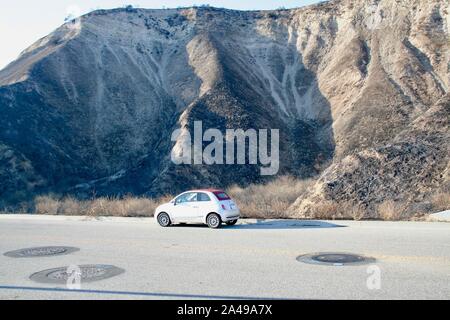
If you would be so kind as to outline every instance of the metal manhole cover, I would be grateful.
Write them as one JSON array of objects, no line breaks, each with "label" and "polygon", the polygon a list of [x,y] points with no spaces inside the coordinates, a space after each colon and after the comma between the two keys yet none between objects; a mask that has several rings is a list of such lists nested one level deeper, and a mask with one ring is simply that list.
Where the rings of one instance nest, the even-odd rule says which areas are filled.
[{"label": "metal manhole cover", "polygon": [[9,257],[16,258],[26,258],[41,257],[45,257],[63,255],[69,254],[80,250],[74,247],[54,246],[49,247],[43,247],[29,248],[12,251],[5,253],[4,255]]},{"label": "metal manhole cover", "polygon": [[345,253],[331,253],[327,252],[325,253],[317,253],[302,255],[297,258],[297,261],[306,263],[311,264],[315,264],[333,266],[358,265],[365,264],[369,264],[377,261],[373,258],[367,257],[360,255]]},{"label": "metal manhole cover", "polygon": [[[80,277],[81,283],[98,281],[114,277],[119,275],[125,272],[125,270],[111,265],[83,265],[78,267],[80,271]],[[53,284],[66,284],[68,279],[72,274],[68,273],[69,267],[62,267],[58,268],[46,270],[35,273],[30,276],[30,279],[36,282],[42,283]]]}]

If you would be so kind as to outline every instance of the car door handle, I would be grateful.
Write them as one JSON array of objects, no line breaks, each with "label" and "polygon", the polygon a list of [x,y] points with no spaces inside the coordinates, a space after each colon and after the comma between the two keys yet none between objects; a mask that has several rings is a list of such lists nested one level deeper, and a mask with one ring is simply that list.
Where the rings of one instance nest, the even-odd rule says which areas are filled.
[{"label": "car door handle", "polygon": [[200,208],[197,206],[193,206],[193,208]]}]

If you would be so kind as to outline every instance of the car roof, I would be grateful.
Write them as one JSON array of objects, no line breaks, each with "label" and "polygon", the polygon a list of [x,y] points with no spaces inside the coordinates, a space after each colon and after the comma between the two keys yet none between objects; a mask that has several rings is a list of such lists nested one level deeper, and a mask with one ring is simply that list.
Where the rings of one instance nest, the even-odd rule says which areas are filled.
[{"label": "car roof", "polygon": [[224,192],[223,190],[219,189],[195,189],[197,190],[192,190],[187,192],[208,192],[215,193],[219,192],[220,193]]}]

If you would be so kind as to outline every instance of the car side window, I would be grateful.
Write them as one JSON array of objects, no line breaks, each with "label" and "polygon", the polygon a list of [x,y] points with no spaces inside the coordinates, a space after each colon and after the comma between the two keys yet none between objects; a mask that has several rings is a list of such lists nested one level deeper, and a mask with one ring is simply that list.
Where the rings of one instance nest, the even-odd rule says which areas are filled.
[{"label": "car side window", "polygon": [[211,201],[211,198],[205,193],[198,193],[197,196],[197,201],[202,202],[207,202]]},{"label": "car side window", "polygon": [[195,202],[197,198],[197,194],[195,193],[187,193],[178,197],[175,201],[176,204],[179,204],[189,202]]},{"label": "car side window", "polygon": [[187,202],[187,198],[188,194],[184,194],[180,196],[175,200],[176,205],[177,204],[179,204]]},{"label": "car side window", "polygon": [[197,200],[197,194],[195,193],[190,193],[187,198],[187,202],[196,202]]}]

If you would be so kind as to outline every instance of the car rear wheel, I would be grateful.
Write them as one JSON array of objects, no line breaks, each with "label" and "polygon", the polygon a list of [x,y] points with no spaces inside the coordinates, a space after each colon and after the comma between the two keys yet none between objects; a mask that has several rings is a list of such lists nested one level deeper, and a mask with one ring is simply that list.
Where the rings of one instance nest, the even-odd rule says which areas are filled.
[{"label": "car rear wheel", "polygon": [[158,215],[158,219],[157,220],[161,227],[167,227],[171,225],[171,223],[169,215],[166,213],[162,213]]},{"label": "car rear wheel", "polygon": [[237,225],[235,224],[239,221],[237,220],[234,220],[226,222],[227,225],[230,226]]},{"label": "car rear wheel", "polygon": [[210,228],[215,229],[219,228],[220,227],[222,222],[220,216],[217,214],[210,214],[207,218],[207,224]]}]

